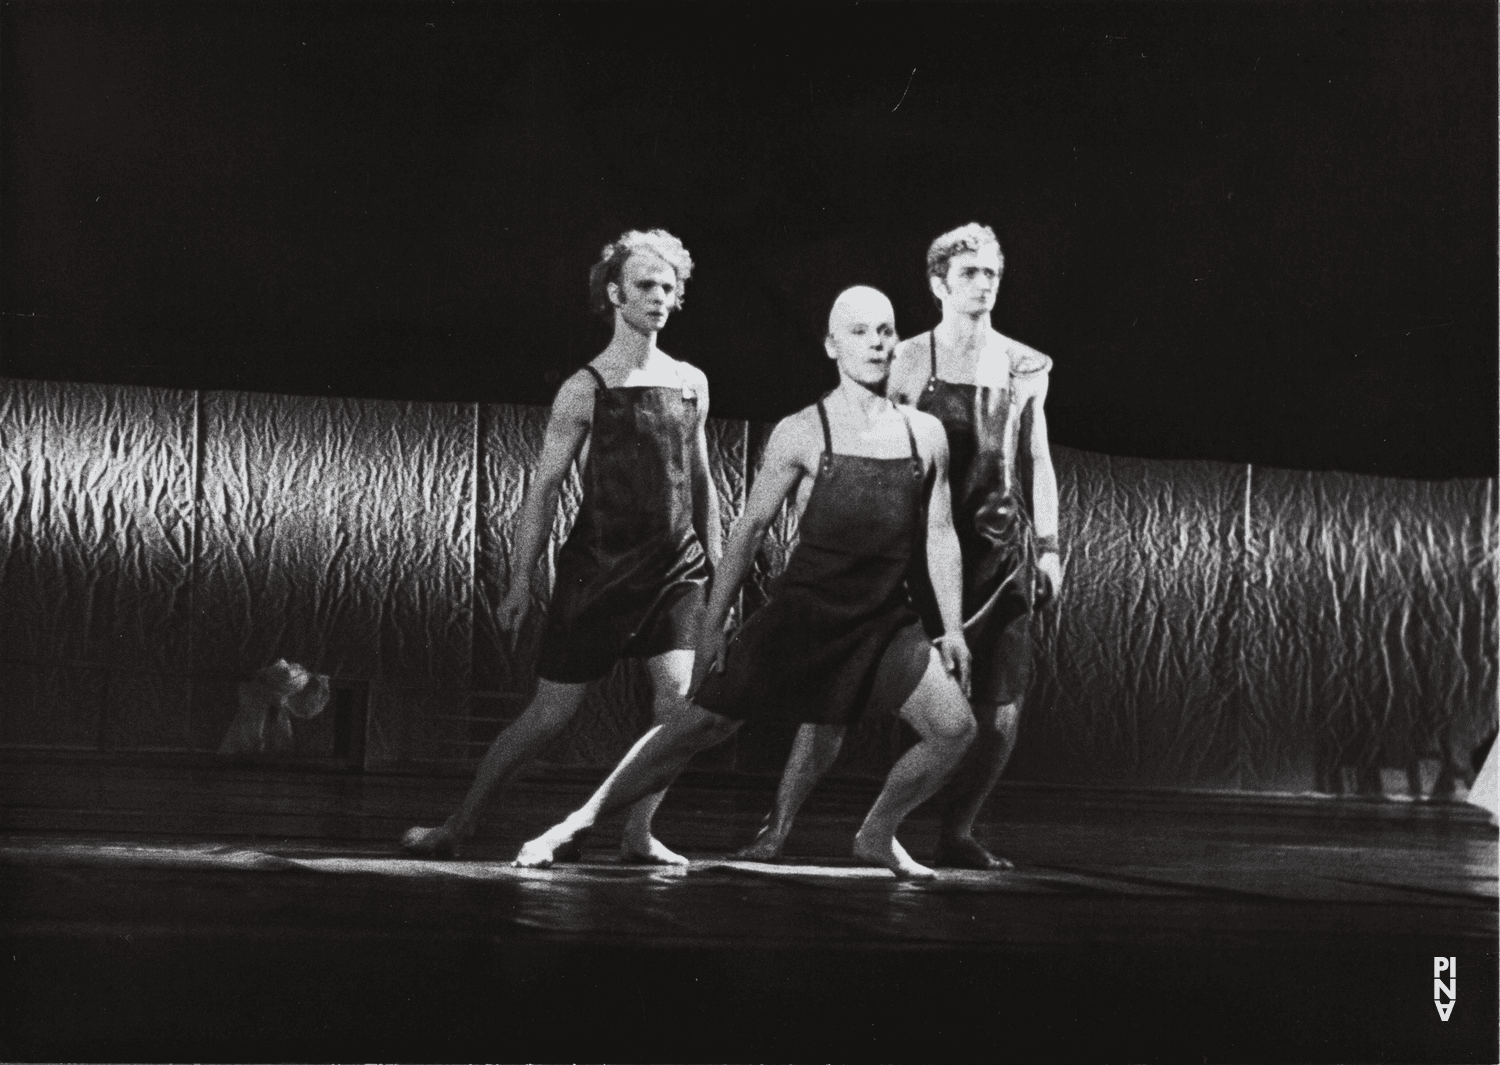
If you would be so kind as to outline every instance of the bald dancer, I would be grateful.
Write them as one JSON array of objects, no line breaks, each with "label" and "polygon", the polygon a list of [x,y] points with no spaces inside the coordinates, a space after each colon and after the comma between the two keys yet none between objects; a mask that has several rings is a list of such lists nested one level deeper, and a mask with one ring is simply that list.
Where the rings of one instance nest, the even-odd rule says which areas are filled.
[{"label": "bald dancer", "polygon": [[[412,828],[403,836],[402,849],[426,857],[453,857],[495,791],[558,736],[582,704],[587,688],[624,656],[644,659],[652,683],[654,716],[659,721],[682,701],[692,675],[693,646],[703,613],[706,583],[719,551],[720,531],[717,498],[710,474],[705,429],[709,400],[706,377],[696,368],[669,356],[657,346],[658,334],[678,307],[693,264],[681,241],[663,230],[629,231],[606,247],[590,274],[590,300],[595,312],[614,320],[613,338],[601,353],[562,384],[552,406],[538,469],[522,503],[510,585],[497,613],[502,629],[516,632],[530,604],[533,571],[553,525],[560,491],[576,459],[585,485],[579,513],[557,560],[556,578],[539,654],[537,692],[522,713],[492,743],[460,808],[442,826]],[[639,795],[621,839],[622,860],[680,865],[687,861],[655,840],[650,825],[663,794]]]},{"label": "bald dancer", "polygon": [[[898,826],[910,811],[937,791],[958,763],[976,731],[966,699],[970,657],[960,626],[959,544],[950,518],[946,436],[938,420],[892,402],[884,396],[896,337],[892,305],[877,290],[859,286],[841,294],[831,311],[825,349],[839,370],[839,385],[823,400],[781,421],[773,431],[743,514],[731,533],[698,639],[692,701],[642,738],[585,805],[520,850],[517,866],[546,867],[601,817],[667,785],[695,754],[725,740],[749,717],[846,726],[866,715],[894,713],[914,728],[919,740],[897,761],[852,843],[856,859],[890,869],[898,878],[931,878],[935,872],[913,861],[895,837]],[[730,609],[771,521],[788,498],[800,511],[799,540],[768,601],[727,644],[724,630]],[[907,571],[924,544],[943,633],[931,641],[908,601]]]},{"label": "bald dancer", "polygon": [[[965,632],[975,654],[971,699],[979,733],[940,801],[942,811],[935,865],[983,870],[1011,869],[1013,863],[989,852],[973,835],[976,819],[1012,753],[1032,666],[1031,610],[1054,597],[1061,584],[1057,493],[1044,409],[1051,359],[995,330],[990,323],[1003,270],[1003,255],[992,229],[973,222],[935,238],[927,254],[928,283],[943,316],[936,328],[899,344],[895,356],[887,394],[941,420],[949,444],[952,505],[962,556]],[[846,730],[838,725],[807,726],[799,729],[770,816],[755,840],[735,857],[768,862],[780,856],[798,809],[839,754]],[[919,564],[912,579],[913,599],[932,632],[944,625]],[[1023,498],[1022,458],[1030,461],[1030,499]]]}]

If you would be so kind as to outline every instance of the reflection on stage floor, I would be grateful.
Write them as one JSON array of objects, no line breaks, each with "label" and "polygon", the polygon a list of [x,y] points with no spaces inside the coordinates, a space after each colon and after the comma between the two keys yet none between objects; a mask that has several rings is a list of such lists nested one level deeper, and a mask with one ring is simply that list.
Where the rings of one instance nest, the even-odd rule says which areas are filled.
[{"label": "reflection on stage floor", "polygon": [[[0,871],[4,908],[6,1058],[232,1058],[764,1060],[968,1060],[988,1045],[996,1057],[1024,1034],[1033,1060],[1495,1061],[1496,833],[1483,812],[1460,805],[1003,786],[985,826],[986,842],[1018,863],[1013,873],[944,872],[937,882],[912,883],[841,857],[873,789],[862,782],[831,783],[810,804],[780,865],[735,861],[725,856],[753,834],[773,782],[691,778],[673,791],[657,822],[660,838],[693,859],[686,868],[621,864],[610,824],[591,837],[582,861],[542,871],[510,867],[517,844],[586,795],[587,780],[550,777],[523,785],[460,861],[404,858],[391,843],[408,823],[430,823],[462,788],[461,780],[159,767],[35,765],[7,766]],[[1433,1008],[1432,965],[1436,956],[1456,958],[1463,989],[1447,1022]],[[922,811],[901,835],[916,857],[930,853],[935,822]]]}]

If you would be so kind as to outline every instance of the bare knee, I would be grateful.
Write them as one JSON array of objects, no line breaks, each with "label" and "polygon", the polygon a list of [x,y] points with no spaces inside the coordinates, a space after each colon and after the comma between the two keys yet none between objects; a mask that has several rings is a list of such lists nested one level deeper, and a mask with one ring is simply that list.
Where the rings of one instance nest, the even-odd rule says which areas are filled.
[{"label": "bare knee", "polygon": [[691,707],[685,693],[658,690],[653,696],[652,707],[654,721],[659,724],[666,724],[679,718],[690,712]]},{"label": "bare knee", "polygon": [[973,711],[979,734],[988,737],[1006,738],[1015,736],[1021,709],[1020,700],[1011,702],[1002,704],[988,703],[974,703]]},{"label": "bare knee", "polygon": [[925,728],[919,726],[918,731],[924,738],[947,747],[953,747],[960,750],[965,749],[974,741],[979,729],[973,713],[962,699],[942,699],[935,702],[924,716]]},{"label": "bare knee", "polygon": [[740,722],[706,711],[689,702],[678,706],[670,725],[674,745],[695,750],[703,750],[716,745],[727,739],[738,729]]}]

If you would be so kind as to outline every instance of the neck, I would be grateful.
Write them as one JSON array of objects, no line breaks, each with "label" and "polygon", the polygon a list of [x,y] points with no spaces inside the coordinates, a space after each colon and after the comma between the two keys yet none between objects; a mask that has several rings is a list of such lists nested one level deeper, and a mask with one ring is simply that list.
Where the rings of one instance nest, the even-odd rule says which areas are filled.
[{"label": "neck", "polygon": [[616,315],[614,334],[603,354],[631,364],[636,367],[643,367],[651,358],[659,353],[656,331],[641,331],[632,326],[621,316]]},{"label": "neck", "polygon": [[849,377],[841,374],[840,384],[836,390],[840,395],[842,400],[868,418],[876,415],[889,407],[890,401],[884,396],[882,387],[884,382],[876,386],[869,386],[856,381]]},{"label": "neck", "polygon": [[941,345],[946,349],[955,353],[981,349],[987,340],[990,329],[988,314],[971,315],[953,312],[945,307],[942,320],[934,330]]}]

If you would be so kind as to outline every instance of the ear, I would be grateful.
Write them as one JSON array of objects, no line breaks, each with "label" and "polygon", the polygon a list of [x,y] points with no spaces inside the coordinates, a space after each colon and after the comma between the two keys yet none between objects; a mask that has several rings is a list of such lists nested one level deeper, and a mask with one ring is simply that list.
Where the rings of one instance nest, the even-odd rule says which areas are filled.
[{"label": "ear", "polygon": [[951,292],[944,277],[933,276],[929,275],[929,283],[930,289],[934,297],[940,301]]},{"label": "ear", "polygon": [[836,361],[837,355],[831,335],[825,335],[824,345],[826,354],[829,359]]},{"label": "ear", "polygon": [[616,307],[621,307],[624,303],[621,287],[618,282],[611,281],[606,284],[606,295],[612,305]]}]

